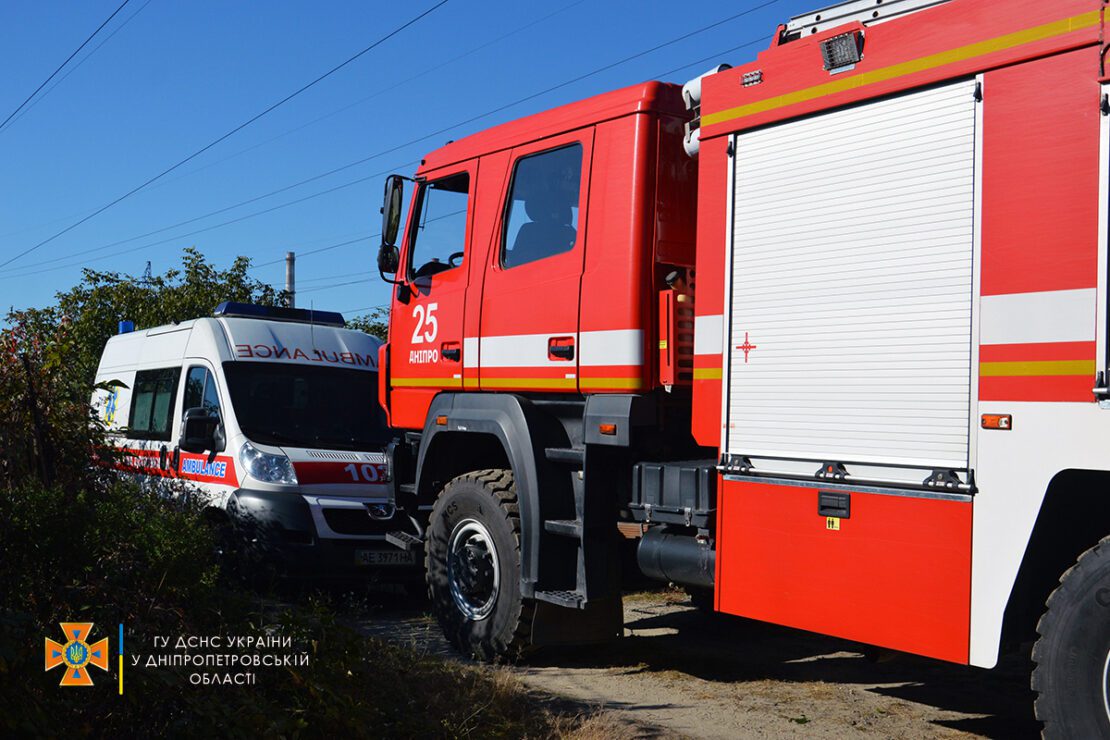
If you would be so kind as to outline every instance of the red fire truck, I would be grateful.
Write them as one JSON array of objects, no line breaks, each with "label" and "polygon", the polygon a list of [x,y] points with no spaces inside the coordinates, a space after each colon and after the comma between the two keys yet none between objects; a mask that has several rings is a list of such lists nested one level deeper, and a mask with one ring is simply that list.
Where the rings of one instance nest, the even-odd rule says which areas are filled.
[{"label": "red fire truck", "polygon": [[681,88],[652,81],[494,127],[428,153],[413,179],[406,227],[400,231],[406,177],[388,180],[379,266],[394,284],[389,342],[382,350],[381,396],[392,426],[406,431],[392,451],[398,503],[426,516],[424,536],[392,535],[395,545],[425,549],[429,590],[440,625],[457,648],[487,659],[510,658],[532,646],[611,638],[621,631],[619,538],[638,538],[638,567],[650,576],[710,592],[716,610],[953,662],[992,668],[1002,648],[1035,639],[1037,713],[1051,735],[1110,736],[1110,513],[1110,404],[1107,309],[1110,118],[1103,0],[856,0],[790,19],[752,63],[710,72]]}]

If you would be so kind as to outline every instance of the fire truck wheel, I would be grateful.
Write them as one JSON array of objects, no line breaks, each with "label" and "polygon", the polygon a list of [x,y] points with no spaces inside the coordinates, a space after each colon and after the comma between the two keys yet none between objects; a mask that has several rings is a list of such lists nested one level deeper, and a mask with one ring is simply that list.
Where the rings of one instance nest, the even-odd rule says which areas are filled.
[{"label": "fire truck wheel", "polygon": [[1047,608],[1038,625],[1039,638],[1034,647],[1033,658],[1036,665],[1032,678],[1032,687],[1038,694],[1035,705],[1036,716],[1044,725],[1044,738],[1081,738],[1110,737],[1110,536],[1096,546],[1082,554],[1074,566],[1064,573],[1058,586],[1047,601]]},{"label": "fire truck wheel", "polygon": [[520,593],[520,517],[514,477],[510,470],[490,469],[468,473],[451,480],[441,492],[433,509],[426,545],[426,574],[432,606],[440,626],[448,640],[460,651],[485,661],[514,660],[528,649],[533,606]]}]

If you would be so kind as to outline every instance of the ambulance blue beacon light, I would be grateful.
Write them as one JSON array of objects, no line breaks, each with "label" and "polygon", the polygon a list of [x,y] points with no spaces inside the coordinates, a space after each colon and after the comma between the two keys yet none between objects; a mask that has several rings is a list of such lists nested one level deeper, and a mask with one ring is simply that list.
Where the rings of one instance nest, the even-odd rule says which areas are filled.
[{"label": "ambulance blue beacon light", "polygon": [[223,302],[216,307],[213,316],[220,317],[252,318],[314,324],[316,325],[341,327],[345,326],[345,319],[340,312],[312,310],[250,304],[234,302]]}]

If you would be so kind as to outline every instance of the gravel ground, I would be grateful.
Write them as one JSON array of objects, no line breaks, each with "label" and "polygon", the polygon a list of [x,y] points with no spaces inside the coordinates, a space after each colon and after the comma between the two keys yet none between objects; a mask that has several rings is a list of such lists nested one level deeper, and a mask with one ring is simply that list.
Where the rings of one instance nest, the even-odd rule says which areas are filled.
[{"label": "gravel ground", "polygon": [[[865,656],[861,645],[737,618],[702,613],[689,605],[681,593],[651,592],[625,597],[625,637],[608,645],[541,651],[512,669],[533,691],[567,700],[587,711],[600,710],[641,737],[755,738],[780,737],[831,738],[858,736],[893,738],[1039,737],[1039,726],[1033,719],[1026,660],[1008,657],[998,670],[986,671],[901,655],[875,662]],[[365,633],[411,644],[423,651],[457,659],[422,606],[396,607],[396,601],[384,597],[359,619]]]}]

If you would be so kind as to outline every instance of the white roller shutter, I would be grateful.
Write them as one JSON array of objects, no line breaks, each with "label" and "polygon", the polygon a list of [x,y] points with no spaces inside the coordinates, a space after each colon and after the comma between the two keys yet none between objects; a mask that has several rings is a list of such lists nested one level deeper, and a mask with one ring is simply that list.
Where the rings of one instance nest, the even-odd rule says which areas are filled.
[{"label": "white roller shutter", "polygon": [[975,205],[975,82],[961,82],[740,134],[735,139],[734,206],[726,451],[732,454],[810,460],[956,468],[967,468],[970,406],[972,293]]}]

